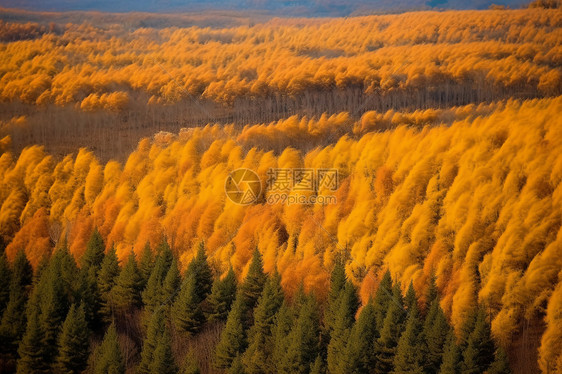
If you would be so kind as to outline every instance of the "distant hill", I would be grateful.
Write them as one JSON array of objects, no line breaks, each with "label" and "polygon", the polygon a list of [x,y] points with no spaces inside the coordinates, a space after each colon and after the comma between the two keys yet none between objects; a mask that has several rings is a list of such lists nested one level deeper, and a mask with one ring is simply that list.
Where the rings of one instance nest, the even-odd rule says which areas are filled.
[{"label": "distant hill", "polygon": [[374,12],[397,12],[409,10],[428,9],[487,9],[493,4],[519,8],[530,1],[524,0],[474,0],[470,1],[456,0],[400,0],[396,1],[388,0],[250,0],[215,0],[211,1],[197,0],[129,0],[122,1],[102,0],[55,0],[46,2],[42,0],[0,0],[0,6],[4,7],[43,11],[94,10],[108,12],[128,12],[135,11],[150,12],[197,11],[218,9],[227,10],[254,10],[267,11],[278,16],[346,16],[359,13]]}]

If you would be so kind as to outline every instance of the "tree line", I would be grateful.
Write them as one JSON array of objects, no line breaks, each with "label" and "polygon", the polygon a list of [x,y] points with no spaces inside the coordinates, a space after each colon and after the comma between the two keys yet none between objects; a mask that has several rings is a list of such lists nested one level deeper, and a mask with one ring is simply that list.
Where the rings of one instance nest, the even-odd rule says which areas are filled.
[{"label": "tree line", "polygon": [[[393,282],[389,270],[384,274],[374,295],[362,306],[355,284],[347,278],[344,262],[337,262],[332,270],[327,298],[323,299],[301,287],[291,298],[284,294],[279,273],[264,273],[261,253],[255,249],[244,278],[239,282],[232,268],[223,276],[218,276],[208,262],[204,245],[200,244],[196,254],[183,274],[178,268],[176,256],[164,240],[154,251],[147,245],[139,259],[132,253],[120,265],[114,249],[107,250],[100,233],[95,229],[78,264],[64,244],[33,270],[23,251],[10,263],[3,252],[0,258],[0,310],[1,372],[34,373],[123,373],[130,368],[139,373],[195,373],[211,371],[237,373],[476,373],[502,374],[510,372],[506,354],[492,339],[488,315],[483,308],[475,306],[463,328],[455,333],[440,306],[437,288],[432,280],[422,304],[411,284],[404,295],[399,282]],[[191,340],[207,333],[210,325],[219,327],[220,335],[213,344],[212,355],[207,355]]]}]

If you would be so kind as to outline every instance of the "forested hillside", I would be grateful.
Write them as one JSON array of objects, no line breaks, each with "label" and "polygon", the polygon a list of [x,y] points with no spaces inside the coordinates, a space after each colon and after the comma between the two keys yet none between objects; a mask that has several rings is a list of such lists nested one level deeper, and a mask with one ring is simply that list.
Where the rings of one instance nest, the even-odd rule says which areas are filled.
[{"label": "forested hillside", "polygon": [[[186,269],[203,240],[209,261],[217,274],[225,274],[232,265],[238,279],[245,278],[255,248],[263,255],[263,268],[269,275],[279,271],[284,292],[294,297],[301,285],[322,300],[326,299],[331,269],[343,258],[348,278],[358,288],[363,305],[376,293],[378,282],[387,269],[404,293],[411,282],[417,295],[424,295],[434,275],[442,309],[458,335],[478,304],[484,307],[497,343],[506,350],[513,349],[513,360],[525,370],[531,370],[536,359],[532,341],[523,342],[523,349],[513,344],[531,326],[546,324],[540,345],[538,362],[545,373],[560,364],[560,324],[559,305],[562,273],[561,222],[562,135],[559,117],[562,104],[561,98],[508,102],[492,108],[466,107],[462,116],[450,125],[417,124],[414,115],[395,113],[391,120],[400,126],[386,132],[369,132],[385,116],[370,111],[355,123],[346,114],[314,120],[296,118],[267,126],[250,126],[239,132],[234,126],[210,126],[187,130],[176,136],[162,132],[151,141],[143,140],[124,165],[113,161],[101,165],[91,152],[84,150],[58,161],[36,145],[23,151],[19,157],[5,151],[0,158],[2,176],[0,220],[8,260],[13,262],[22,248],[35,269],[60,245],[67,245],[74,258],[81,261],[93,230],[98,229],[107,249],[115,247],[118,258],[125,263],[132,248],[139,258],[147,243],[155,249],[164,238],[178,258],[178,269]],[[288,205],[267,203],[263,194],[258,203],[248,206],[236,205],[224,195],[224,182],[229,172],[241,167],[251,168],[265,181],[268,168],[338,168],[342,182],[336,193],[337,205]],[[334,133],[337,143],[303,152],[290,146],[296,137],[305,144]],[[309,193],[321,195],[329,191],[319,190]],[[276,154],[271,148],[284,149]]]},{"label": "forested hillside", "polygon": [[[84,23],[25,24],[6,22],[0,25],[2,43],[0,47],[0,135],[11,135],[16,151],[30,144],[45,144],[48,150],[63,155],[86,145],[104,160],[115,158],[124,160],[140,139],[160,130],[179,132],[180,128],[214,123],[246,125],[281,120],[293,115],[318,116],[346,111],[357,118],[367,111],[434,109],[513,98],[530,98],[559,95],[561,91],[561,52],[560,35],[562,23],[559,9],[528,9],[524,10],[473,12],[431,12],[335,19],[275,19],[250,25],[220,28],[196,26],[206,22],[196,18],[172,18],[167,22],[195,22],[193,27],[138,27],[143,21],[150,25],[158,22],[106,17],[109,23],[103,26]],[[212,25],[218,21],[211,16],[207,24]],[[93,20],[104,19],[98,14]]]},{"label": "forested hillside", "polygon": [[[303,17],[306,9],[348,14],[364,4],[331,1],[259,2],[250,13],[228,10],[174,14],[74,12],[50,13],[5,9],[0,12],[0,373],[372,373],[513,374],[562,373],[562,18],[558,0],[537,0],[524,9],[510,10],[498,6],[486,11],[426,11],[340,18],[273,18],[271,11],[290,8]],[[447,7],[449,3],[434,1],[422,7]]]}]

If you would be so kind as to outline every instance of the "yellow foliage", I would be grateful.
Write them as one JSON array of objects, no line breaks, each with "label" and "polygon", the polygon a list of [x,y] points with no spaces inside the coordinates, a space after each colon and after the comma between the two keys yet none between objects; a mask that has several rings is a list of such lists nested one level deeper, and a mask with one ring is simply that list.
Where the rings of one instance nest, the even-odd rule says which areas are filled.
[{"label": "yellow foliage", "polygon": [[[0,155],[0,230],[4,238],[11,242],[10,257],[20,248],[28,251],[34,262],[51,250],[49,228],[59,224],[68,238],[71,252],[79,259],[95,225],[109,246],[114,244],[121,259],[133,249],[138,253],[148,241],[154,247],[165,237],[185,269],[201,240],[205,242],[211,263],[223,274],[232,265],[239,278],[244,277],[256,247],[263,255],[265,271],[280,271],[283,286],[290,295],[302,284],[308,289],[325,296],[330,270],[338,254],[348,254],[347,274],[360,288],[363,302],[372,296],[382,272],[388,268],[404,289],[411,281],[422,296],[430,278],[435,275],[442,306],[457,332],[478,301],[491,312],[493,335],[504,345],[509,345],[522,320],[546,316],[547,328],[541,345],[541,366],[555,368],[560,360],[560,270],[562,266],[562,132],[559,119],[562,97],[536,100],[509,101],[483,107],[469,106],[456,110],[458,117],[449,125],[418,126],[415,121],[384,132],[356,131],[374,119],[370,114],[354,123],[347,114],[314,118],[295,117],[274,124],[250,126],[240,129],[210,125],[142,140],[123,166],[113,160],[103,165],[85,149],[56,161],[39,147],[27,148],[17,158],[8,152]],[[340,182],[336,192],[324,187],[305,193],[335,195],[337,204],[268,204],[263,193],[257,203],[247,206],[234,204],[224,194],[225,177],[238,167],[255,170],[265,185],[269,168],[337,168]],[[309,150],[280,143],[254,142],[261,136],[283,134],[289,143],[293,138],[314,139],[332,131],[339,138],[330,145]],[[408,122],[409,113],[394,113],[387,121]],[[422,115],[430,121],[436,113],[429,112]]]}]

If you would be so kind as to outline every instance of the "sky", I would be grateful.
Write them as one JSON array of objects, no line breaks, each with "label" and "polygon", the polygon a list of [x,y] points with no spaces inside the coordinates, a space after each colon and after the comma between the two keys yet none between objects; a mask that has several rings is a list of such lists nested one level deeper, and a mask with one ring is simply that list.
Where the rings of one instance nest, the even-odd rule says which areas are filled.
[{"label": "sky", "polygon": [[513,8],[518,8],[530,1],[520,0],[214,0],[208,1],[200,0],[67,0],[0,0],[1,7],[43,11],[92,10],[107,12],[130,12],[134,11],[149,12],[159,12],[196,11],[214,9],[221,9],[242,11],[265,11],[271,14],[282,16],[345,16],[375,12],[389,12],[425,9],[486,9],[492,4],[507,5]]}]

